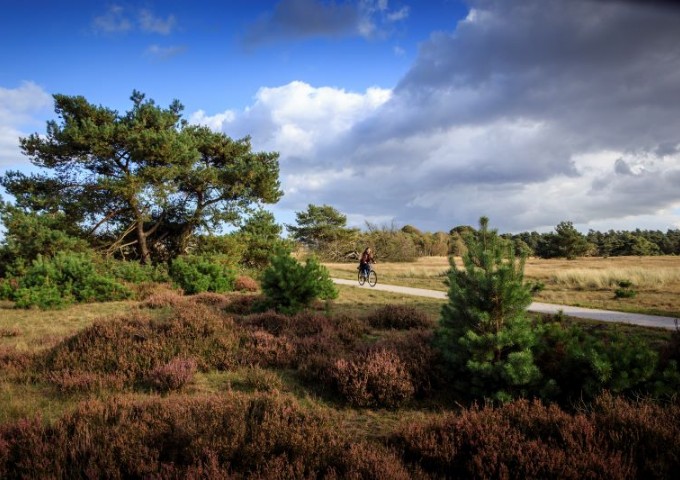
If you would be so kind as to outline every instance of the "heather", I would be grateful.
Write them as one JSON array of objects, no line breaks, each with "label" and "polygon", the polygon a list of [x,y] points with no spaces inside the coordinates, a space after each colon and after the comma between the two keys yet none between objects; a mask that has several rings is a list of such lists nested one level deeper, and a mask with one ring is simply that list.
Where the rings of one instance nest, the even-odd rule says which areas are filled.
[{"label": "heather", "polygon": [[[531,319],[551,333],[535,361],[563,389],[495,402],[457,391],[435,336],[435,321],[418,309],[376,305],[365,315],[328,311],[324,303],[295,314],[258,310],[257,303],[242,300],[253,295],[205,293],[188,296],[164,289],[125,313],[99,320],[43,350],[27,354],[8,348],[0,353],[5,388],[35,388],[64,403],[62,413],[44,418],[37,406],[34,414],[9,418],[0,425],[0,477],[5,478],[503,478],[672,478],[679,467],[680,410],[675,396],[654,393],[676,361],[677,333],[648,344],[658,352],[657,370],[634,387],[611,394],[611,386],[575,360],[565,361],[581,344],[602,353],[618,340],[618,377],[634,366],[618,334],[580,326],[578,335],[561,319]],[[403,318],[428,318],[415,328]],[[575,370],[559,378],[556,365]],[[386,328],[386,322],[405,328]],[[590,375],[587,391],[583,379]]]}]

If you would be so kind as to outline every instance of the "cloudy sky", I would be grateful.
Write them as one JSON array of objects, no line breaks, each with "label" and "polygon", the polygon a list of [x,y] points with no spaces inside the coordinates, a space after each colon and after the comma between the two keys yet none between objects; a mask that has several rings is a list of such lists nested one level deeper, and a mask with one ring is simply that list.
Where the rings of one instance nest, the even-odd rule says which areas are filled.
[{"label": "cloudy sky", "polygon": [[458,225],[475,225],[483,214],[502,232],[551,231],[560,221],[571,221],[581,230],[680,229],[680,9],[667,2],[599,0],[252,0],[235,1],[175,0],[116,1],[36,0],[29,2],[3,2],[0,9],[0,169],[32,170],[18,147],[18,137],[45,130],[45,120],[55,119],[51,94],[84,95],[89,101],[126,112],[134,88],[166,107],[176,98],[185,105],[185,117],[237,138],[250,134],[255,150],[279,151],[284,198],[272,210],[280,223],[294,223],[295,214],[311,204],[329,204],[348,216],[350,225],[413,226],[429,231],[447,230]]}]

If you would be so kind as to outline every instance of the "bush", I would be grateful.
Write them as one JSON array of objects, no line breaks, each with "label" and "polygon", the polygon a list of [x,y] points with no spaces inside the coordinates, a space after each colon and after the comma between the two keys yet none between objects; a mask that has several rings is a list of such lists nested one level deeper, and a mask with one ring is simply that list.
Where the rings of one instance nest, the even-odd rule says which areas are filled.
[{"label": "bush", "polygon": [[178,357],[171,359],[168,363],[156,367],[149,372],[148,377],[148,382],[152,388],[162,392],[166,392],[178,390],[182,388],[192,380],[197,369],[197,364],[195,360],[191,358],[182,358]]},{"label": "bush", "polygon": [[664,406],[648,400],[629,401],[609,394],[604,394],[597,398],[593,405],[591,416],[598,430],[615,451],[622,452],[631,458],[637,468],[637,478],[674,478],[680,470],[680,449],[677,442],[680,437],[680,405],[677,401]]},{"label": "bush", "polygon": [[98,392],[104,389],[119,389],[123,387],[124,379],[120,376],[114,373],[104,375],[103,374],[88,372],[63,370],[63,371],[52,372],[47,375],[48,382],[55,386],[60,393],[71,394]]},{"label": "bush", "polygon": [[338,390],[343,397],[352,405],[360,407],[396,407],[412,397],[414,390],[410,375],[404,364],[395,353],[384,350],[378,350],[365,353],[352,360],[339,359],[335,363],[331,373]]},{"label": "bush", "polygon": [[153,309],[173,307],[190,302],[189,298],[184,296],[176,291],[167,289],[163,289],[149,295],[144,302],[143,306]]},{"label": "bush", "polygon": [[638,292],[634,290],[626,288],[619,288],[615,290],[615,298],[619,299],[622,298],[634,298],[636,297]]},{"label": "bush", "polygon": [[202,292],[189,297],[194,303],[210,306],[221,310],[229,304],[229,300],[227,295],[213,292]]},{"label": "bush", "polygon": [[170,276],[175,283],[187,294],[194,294],[207,291],[212,292],[225,292],[232,291],[234,287],[235,273],[232,269],[221,263],[219,257],[211,256],[183,256],[175,259],[170,266]]},{"label": "bush", "polygon": [[491,407],[466,409],[456,414],[446,414],[425,422],[412,422],[393,437],[392,442],[402,453],[404,460],[420,466],[433,478],[516,478],[539,479],[547,478],[576,479],[648,478],[637,473],[628,450],[614,449],[605,436],[607,430],[600,430],[593,419],[583,414],[571,415],[554,406],[546,406],[541,403],[518,400],[504,405],[500,408]]},{"label": "bush", "polygon": [[238,276],[235,281],[234,290],[238,291],[253,292],[259,290],[259,285],[255,280],[250,277],[246,276]]},{"label": "bush", "polygon": [[426,330],[412,330],[407,333],[397,332],[385,336],[373,344],[372,349],[384,349],[396,354],[403,363],[411,378],[416,394],[424,395],[430,393],[433,387],[443,384],[440,376],[440,372],[443,366],[440,352],[433,347],[433,332]]},{"label": "bush", "polygon": [[240,361],[243,365],[252,366],[285,368],[293,365],[296,358],[296,353],[294,344],[285,337],[277,337],[265,331],[259,330],[253,332],[249,332],[242,338]]},{"label": "bush", "polygon": [[58,308],[73,303],[121,300],[132,297],[132,292],[112,278],[103,276],[96,271],[94,262],[88,255],[60,253],[51,258],[38,257],[26,271],[25,275],[18,280],[18,288],[12,292],[12,299],[20,309],[35,306],[44,309]]},{"label": "bush", "polygon": [[272,392],[280,390],[284,387],[280,377],[275,372],[256,366],[253,367],[245,369],[242,381],[243,387],[256,391],[265,392]]},{"label": "bush", "polygon": [[199,369],[226,369],[236,365],[240,338],[231,319],[220,315],[215,309],[192,302],[176,304],[170,315],[160,319],[153,319],[140,310],[124,318],[97,322],[42,354],[40,373],[47,375],[57,372],[86,372],[104,375],[115,374],[120,376],[127,387],[133,387],[147,382],[150,372],[169,363],[176,357],[193,358]]},{"label": "bush", "polygon": [[131,283],[137,284],[150,282],[159,283],[168,282],[170,279],[168,273],[167,265],[161,263],[156,265],[148,264],[142,264],[137,261],[113,260],[107,260],[101,267],[105,272],[116,279]]},{"label": "bush", "polygon": [[271,259],[271,265],[263,272],[262,283],[262,290],[269,303],[278,311],[285,313],[293,314],[309,306],[315,299],[332,299],[337,298],[338,293],[329,275],[328,270],[313,258],[308,259],[303,266],[285,251],[280,249]]},{"label": "bush", "polygon": [[371,327],[379,329],[388,329],[405,330],[417,328],[431,328],[433,323],[424,312],[408,305],[387,305],[376,310],[367,316],[367,320]]},{"label": "bush", "polygon": [[658,364],[658,355],[642,337],[625,334],[617,330],[597,336],[578,326],[565,327],[555,322],[544,326],[536,351],[537,360],[544,378],[553,384],[541,393],[546,398],[555,399],[563,403],[581,400],[591,401],[605,390],[622,394],[633,394],[646,391]]},{"label": "bush", "polygon": [[227,301],[223,311],[239,315],[246,315],[256,311],[261,311],[266,309],[266,302],[262,295],[258,295],[231,294],[227,297]]}]

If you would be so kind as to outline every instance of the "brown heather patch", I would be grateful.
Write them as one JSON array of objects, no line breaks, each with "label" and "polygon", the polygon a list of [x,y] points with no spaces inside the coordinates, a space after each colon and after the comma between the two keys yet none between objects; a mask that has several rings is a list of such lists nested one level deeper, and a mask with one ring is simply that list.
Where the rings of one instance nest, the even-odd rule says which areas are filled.
[{"label": "brown heather patch", "polygon": [[147,282],[141,282],[139,283],[126,283],[126,286],[132,290],[135,299],[142,302],[147,300],[154,295],[162,295],[168,293],[173,293],[182,294],[182,290],[169,283]]},{"label": "brown heather patch", "polygon": [[398,457],[386,448],[362,442],[348,442],[323,413],[318,411],[304,410],[291,398],[278,395],[264,394],[241,395],[233,394],[226,396],[149,398],[145,400],[132,400],[124,396],[107,402],[91,401],[82,403],[73,411],[51,426],[45,426],[39,421],[21,421],[0,427],[0,475],[4,478],[39,478],[191,478],[200,473],[215,474],[219,478],[384,478],[385,474],[394,479],[410,478]]},{"label": "brown heather patch", "polygon": [[413,396],[414,388],[410,374],[402,361],[395,353],[385,350],[374,350],[356,356],[349,360],[342,358],[336,360],[330,372],[337,389],[344,399],[352,405],[360,407],[385,407],[392,408],[398,406]]},{"label": "brown heather patch", "polygon": [[260,287],[257,281],[252,278],[248,276],[242,276],[237,277],[234,284],[234,290],[238,292],[254,292],[259,291]]},{"label": "brown heather patch", "polygon": [[185,297],[183,294],[173,290],[162,290],[151,294],[150,294],[142,304],[143,307],[152,308],[152,309],[161,308],[173,307],[190,302],[189,297]]},{"label": "brown heather patch", "polygon": [[185,303],[179,303],[168,319],[155,319],[143,311],[137,311],[126,317],[98,322],[58,345],[43,355],[43,372],[74,371],[120,375],[129,386],[144,380],[149,372],[178,356],[195,358],[199,369],[217,368],[224,369],[235,364],[238,345],[238,337],[231,319],[204,305]]},{"label": "brown heather patch", "polygon": [[295,345],[286,337],[279,337],[263,330],[257,330],[248,332],[242,337],[239,358],[242,365],[253,366],[286,368],[292,366],[296,361],[296,352]]},{"label": "brown heather patch", "polygon": [[409,374],[416,393],[421,396],[427,395],[435,387],[443,385],[440,377],[441,365],[441,354],[433,346],[433,332],[429,330],[414,330],[407,332],[396,332],[385,335],[369,348],[374,349],[384,349],[397,355]]},{"label": "brown heather patch", "polygon": [[123,388],[125,380],[122,376],[114,374],[103,374],[80,371],[71,371],[66,370],[62,371],[51,372],[46,375],[46,380],[55,387],[61,393],[69,395],[73,394],[98,392],[104,390],[119,390]]},{"label": "brown heather patch", "polygon": [[34,366],[36,356],[32,353],[18,350],[14,348],[1,347],[0,350],[0,371],[2,371],[3,376],[9,376],[24,373],[28,373],[29,369]]},{"label": "brown heather patch", "polygon": [[671,403],[663,406],[647,400],[631,401],[605,394],[597,399],[590,415],[597,430],[601,432],[611,446],[633,460],[637,468],[638,478],[674,478],[680,470],[680,405],[677,398]]},{"label": "brown heather patch", "polygon": [[220,309],[224,309],[230,302],[229,297],[223,294],[212,292],[203,292],[190,296],[189,298],[196,303],[213,307]]},{"label": "brown heather patch", "polygon": [[147,380],[150,386],[154,389],[161,392],[166,392],[180,390],[192,380],[197,370],[197,362],[192,358],[182,358],[178,357],[171,359],[168,363],[156,367],[148,373]]},{"label": "brown heather patch", "polygon": [[224,307],[224,311],[238,315],[247,315],[253,313],[264,301],[264,297],[261,295],[236,293],[226,294],[227,302]]},{"label": "brown heather patch", "polygon": [[481,408],[474,407],[457,414],[444,414],[439,419],[407,425],[393,437],[392,443],[401,449],[405,460],[416,464],[435,477],[444,474],[453,478],[515,478],[538,479],[552,478],[571,479],[593,478],[610,479],[636,478],[636,468],[623,452],[613,450],[591,420],[583,415],[569,415],[555,406],[546,406],[540,403],[520,400],[498,408],[489,407]]},{"label": "brown heather patch", "polygon": [[408,305],[402,305],[390,304],[379,308],[370,313],[367,317],[367,321],[371,327],[378,329],[388,329],[403,330],[423,328],[433,328],[433,323],[423,311]]}]

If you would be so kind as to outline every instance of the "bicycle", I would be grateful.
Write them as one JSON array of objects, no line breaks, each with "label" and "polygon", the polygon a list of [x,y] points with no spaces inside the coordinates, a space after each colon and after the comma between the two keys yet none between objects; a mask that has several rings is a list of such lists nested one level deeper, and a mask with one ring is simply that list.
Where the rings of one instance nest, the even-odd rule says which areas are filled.
[{"label": "bicycle", "polygon": [[359,267],[358,277],[358,281],[359,285],[363,285],[367,281],[370,286],[373,287],[377,284],[377,274],[369,263],[369,271],[367,275]]}]

